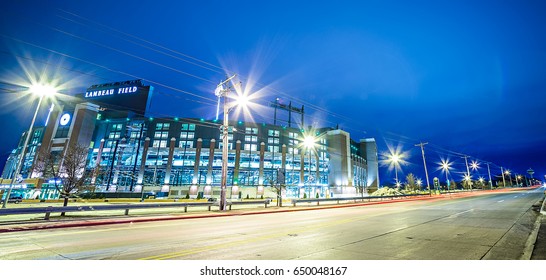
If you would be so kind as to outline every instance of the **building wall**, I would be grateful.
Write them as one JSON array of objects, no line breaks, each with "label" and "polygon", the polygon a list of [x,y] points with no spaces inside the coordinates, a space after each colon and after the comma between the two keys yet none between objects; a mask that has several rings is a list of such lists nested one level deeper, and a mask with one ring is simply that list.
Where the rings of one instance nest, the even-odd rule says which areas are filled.
[{"label": "building wall", "polygon": [[[99,110],[99,106],[89,103],[80,103],[75,106],[56,107],[43,133],[42,151],[61,152],[73,142],[90,147],[88,168],[93,170],[93,177],[90,181],[95,187],[97,192],[128,192],[155,191],[165,196],[178,197],[203,195],[214,196],[219,194],[221,178],[222,146],[220,131],[220,121],[210,121],[188,118],[155,118],[133,117],[128,113],[120,112],[110,115]],[[339,129],[323,128],[316,130],[319,140],[313,150],[307,150],[303,145],[303,135],[312,131],[261,123],[253,123],[230,121],[228,156],[228,187],[232,197],[275,197],[274,187],[280,185],[284,186],[283,195],[289,197],[310,197],[353,196],[370,186],[369,181],[377,172],[377,150],[374,159],[368,151],[368,146],[359,145],[351,139],[349,133]],[[72,111],[72,119],[68,128],[59,124],[61,115]],[[61,133],[64,128],[66,135]]]},{"label": "building wall", "polygon": [[368,138],[360,140],[361,150],[365,153],[362,155],[366,158],[368,165],[367,172],[368,170],[367,181],[367,187],[371,190],[376,190],[380,185],[379,180],[378,157],[377,145],[374,138]]}]

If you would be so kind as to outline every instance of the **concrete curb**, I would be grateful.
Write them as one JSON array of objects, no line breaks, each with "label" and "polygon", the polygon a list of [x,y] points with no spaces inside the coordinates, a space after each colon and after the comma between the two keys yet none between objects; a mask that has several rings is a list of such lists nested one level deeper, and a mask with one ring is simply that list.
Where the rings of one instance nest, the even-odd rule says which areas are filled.
[{"label": "concrete curb", "polygon": [[540,214],[545,215],[546,215],[546,193],[544,199],[542,202],[542,207],[540,209]]}]

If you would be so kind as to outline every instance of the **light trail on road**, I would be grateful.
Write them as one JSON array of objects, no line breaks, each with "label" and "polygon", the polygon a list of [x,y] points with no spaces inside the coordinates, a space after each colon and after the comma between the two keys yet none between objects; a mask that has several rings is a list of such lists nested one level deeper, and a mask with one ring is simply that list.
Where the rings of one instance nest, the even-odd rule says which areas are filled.
[{"label": "light trail on road", "polygon": [[541,189],[533,191],[519,191],[516,197],[513,192],[497,193],[453,199],[421,200],[396,203],[318,210],[194,219],[34,231],[0,234],[0,259],[141,259],[145,260],[190,259],[196,260],[211,259],[270,260],[357,259],[519,259],[523,253],[529,232],[523,230],[527,224],[532,223],[529,209],[542,196]]}]

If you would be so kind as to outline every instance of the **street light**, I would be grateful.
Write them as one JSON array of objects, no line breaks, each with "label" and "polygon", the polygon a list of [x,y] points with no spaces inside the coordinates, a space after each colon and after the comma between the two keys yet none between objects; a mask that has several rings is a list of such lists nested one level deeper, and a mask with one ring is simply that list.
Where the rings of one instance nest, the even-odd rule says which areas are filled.
[{"label": "street light", "polygon": [[220,201],[219,205],[220,211],[226,210],[226,205],[227,203],[226,198],[228,159],[228,128],[229,130],[228,115],[230,110],[238,106],[246,106],[249,102],[248,96],[244,94],[240,94],[235,98],[235,102],[228,104],[227,99],[229,93],[232,92],[232,87],[227,84],[237,75],[235,74],[218,84],[214,94],[218,97],[218,107],[219,109],[220,98],[224,97],[223,98],[223,125],[221,126],[222,134],[222,164],[221,187]]},{"label": "street light", "polygon": [[402,162],[402,154],[398,153],[399,152],[395,152],[393,153],[392,153],[388,156],[387,161],[391,163],[394,167],[395,171],[395,179],[397,185],[399,182],[398,178],[397,171],[400,167],[400,163]]},{"label": "street light", "polygon": [[520,179],[520,183],[521,181],[521,176],[516,174],[515,178],[516,180],[516,186],[519,187],[518,179]]},{"label": "street light", "polygon": [[44,96],[51,96],[56,93],[56,89],[50,85],[36,84],[29,87],[29,91],[40,96],[31,124],[23,145],[19,159],[18,159],[15,171],[12,177],[6,197],[3,202],[2,208],[6,208],[7,201],[8,201],[12,191],[14,182],[21,170],[24,157],[28,143],[30,139],[36,118],[42,101]]},{"label": "street light", "polygon": [[479,163],[476,161],[472,161],[471,166],[471,167],[475,172],[479,167]]},{"label": "street light", "polygon": [[471,186],[471,177],[467,174],[465,175],[464,176],[464,180],[467,181],[467,184],[470,188]]},{"label": "street light", "polygon": [[509,176],[510,187],[511,186],[512,187],[511,177],[511,173],[510,170],[505,170],[505,174]]},{"label": "street light", "polygon": [[479,181],[482,188],[483,190],[484,186],[484,181],[485,179],[484,178],[480,176],[478,180]]},{"label": "street light", "polygon": [[450,187],[450,183],[448,177],[448,175],[451,163],[447,160],[442,160],[441,167],[444,171],[446,174],[446,183],[449,193]]}]

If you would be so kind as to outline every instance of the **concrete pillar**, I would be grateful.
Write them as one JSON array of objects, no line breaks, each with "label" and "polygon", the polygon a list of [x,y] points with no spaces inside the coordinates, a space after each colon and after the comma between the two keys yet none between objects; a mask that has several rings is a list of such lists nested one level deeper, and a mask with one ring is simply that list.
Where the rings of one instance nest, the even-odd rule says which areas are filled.
[{"label": "concrete pillar", "polygon": [[209,157],[207,173],[206,182],[207,185],[211,185],[213,182],[213,176],[212,172],[213,168],[214,154],[216,141],[215,139],[211,139],[210,143],[209,152]]},{"label": "concrete pillar", "polygon": [[300,176],[299,185],[303,186],[304,184],[304,167],[305,163],[304,150],[302,147],[300,150]]},{"label": "concrete pillar", "polygon": [[145,139],[141,161],[139,172],[137,180],[137,184],[135,188],[135,192],[141,192],[143,187],[143,180],[145,168],[145,164],[147,159],[148,151],[150,143],[150,139],[151,138],[147,137]]},{"label": "concrete pillar", "polygon": [[236,146],[235,163],[234,168],[233,183],[234,185],[238,185],[239,183],[239,177],[240,161],[241,145],[241,141],[239,140],[236,141]]},{"label": "concrete pillar", "polygon": [[101,139],[98,151],[96,160],[95,161],[96,163],[94,168],[95,168],[93,172],[93,176],[91,180],[91,184],[94,185],[95,185],[96,179],[99,173],[101,161],[102,161],[102,154],[104,147],[105,140],[103,139]]},{"label": "concrete pillar", "polygon": [[318,150],[315,154],[316,168],[315,183],[318,184],[320,183],[320,167],[319,154]]},{"label": "concrete pillar", "polygon": [[260,146],[259,165],[259,171],[258,184],[259,186],[263,186],[264,178],[264,161],[265,147],[265,143],[261,141]]},{"label": "concrete pillar", "polygon": [[[125,148],[126,140],[125,138],[122,138],[118,145],[117,160],[115,166],[115,170],[112,182],[112,191],[116,191],[117,189],[117,185],[119,177],[120,169],[121,164],[122,166],[122,159],[124,148]],[[115,154],[114,157],[116,156]]]},{"label": "concrete pillar", "polygon": [[199,138],[197,139],[196,148],[194,171],[192,181],[192,185],[190,188],[189,193],[191,198],[196,198],[198,194],[199,188],[198,179],[199,181],[199,174],[200,156],[202,148],[202,140],[203,139]]},{"label": "concrete pillar", "polygon": [[239,184],[238,186],[239,180],[240,159],[241,145],[241,141],[237,139],[236,144],[236,148],[235,161],[233,177],[233,183],[232,187],[231,194],[232,199],[236,199],[239,198]]},{"label": "concrete pillar", "polygon": [[164,180],[164,184],[162,187],[161,191],[164,192],[169,192],[170,188],[169,189],[171,173],[173,161],[175,145],[176,138],[172,137],[170,141],[169,148],[168,162],[167,163],[165,176]]}]

